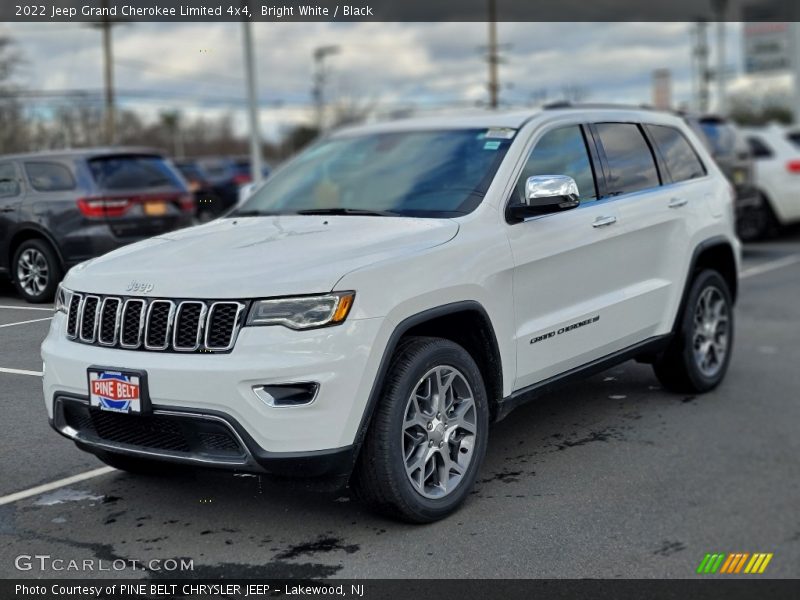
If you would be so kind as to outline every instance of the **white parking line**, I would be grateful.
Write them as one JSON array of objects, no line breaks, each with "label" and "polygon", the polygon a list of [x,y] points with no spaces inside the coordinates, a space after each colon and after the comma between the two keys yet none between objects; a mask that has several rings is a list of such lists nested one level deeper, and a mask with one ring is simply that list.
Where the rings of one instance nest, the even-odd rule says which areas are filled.
[{"label": "white parking line", "polygon": [[24,370],[22,369],[4,368],[0,367],[0,373],[5,373],[22,375],[37,376],[41,377],[43,374],[43,372],[39,371]]},{"label": "white parking line", "polygon": [[8,327],[37,322],[50,320],[54,317],[47,317],[45,318],[35,319],[18,322],[11,323],[5,324],[0,325],[0,328],[4,328]]},{"label": "white parking line", "polygon": [[116,470],[109,466],[99,468],[52,482],[0,497],[0,506],[13,503],[23,499],[42,494],[46,492],[110,473]]},{"label": "white parking line", "polygon": [[744,270],[740,274],[740,279],[744,279],[791,265],[800,262],[800,254],[795,254],[786,257],[754,266]]},{"label": "white parking line", "polygon": [[27,306],[5,305],[0,305],[0,309],[26,310],[41,311],[49,311],[51,312],[55,309],[52,307],[35,307]]}]

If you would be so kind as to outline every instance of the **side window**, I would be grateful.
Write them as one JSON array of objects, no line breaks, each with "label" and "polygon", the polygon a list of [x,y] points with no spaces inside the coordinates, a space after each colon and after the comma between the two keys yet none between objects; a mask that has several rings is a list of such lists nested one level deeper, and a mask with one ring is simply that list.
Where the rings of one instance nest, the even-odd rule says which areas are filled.
[{"label": "side window", "polygon": [[525,165],[515,188],[515,198],[522,203],[524,199],[525,182],[528,178],[535,175],[568,175],[575,180],[582,201],[593,200],[597,198],[595,181],[585,139],[579,125],[558,128],[544,134],[532,151]]},{"label": "side window", "polygon": [[637,124],[627,123],[597,123],[596,128],[606,156],[609,171],[607,181],[608,195],[619,195],[659,186],[660,182],[655,162],[649,146]]},{"label": "side window", "polygon": [[11,197],[19,195],[20,191],[20,187],[16,171],[12,163],[0,163],[0,197]]},{"label": "side window", "polygon": [[682,133],[676,128],[658,125],[646,125],[666,164],[673,182],[683,181],[703,176],[705,172],[705,168],[691,145]]},{"label": "side window", "polygon": [[755,136],[748,136],[747,141],[754,158],[769,158],[773,156],[773,152],[772,151],[763,140]]},{"label": "side window", "polygon": [[69,169],[65,166],[57,163],[43,162],[26,162],[24,165],[27,176],[33,188],[38,191],[63,191],[75,189],[75,181]]}]

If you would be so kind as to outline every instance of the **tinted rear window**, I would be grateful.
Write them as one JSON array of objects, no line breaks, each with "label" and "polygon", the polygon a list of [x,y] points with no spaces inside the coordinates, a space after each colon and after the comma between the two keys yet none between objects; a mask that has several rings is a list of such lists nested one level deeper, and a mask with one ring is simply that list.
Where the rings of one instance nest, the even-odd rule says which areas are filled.
[{"label": "tinted rear window", "polygon": [[767,144],[762,139],[755,136],[748,136],[747,141],[753,156],[756,158],[768,158],[773,156],[773,152]]},{"label": "tinted rear window", "polygon": [[799,148],[800,148],[800,132],[792,132],[786,135],[787,139],[794,145]]},{"label": "tinted rear window", "polygon": [[106,190],[139,189],[168,186],[181,187],[181,183],[167,163],[161,157],[142,155],[114,155],[90,159],[88,162],[91,173],[99,187]]},{"label": "tinted rear window", "polygon": [[708,142],[714,156],[718,158],[734,155],[736,149],[736,133],[733,127],[723,122],[715,121],[700,121],[699,125]]},{"label": "tinted rear window", "polygon": [[646,125],[666,164],[673,182],[683,181],[703,176],[705,172],[704,166],[691,145],[681,132],[673,127],[657,125]]},{"label": "tinted rear window", "polygon": [[596,127],[606,156],[609,170],[607,183],[608,189],[608,195],[616,195],[628,193],[659,186],[659,177],[651,150],[638,125],[630,123],[598,123]]},{"label": "tinted rear window", "polygon": [[66,191],[75,189],[76,184],[71,172],[65,165],[49,162],[25,162],[24,167],[28,178],[33,188],[38,191],[50,192],[51,191]]}]

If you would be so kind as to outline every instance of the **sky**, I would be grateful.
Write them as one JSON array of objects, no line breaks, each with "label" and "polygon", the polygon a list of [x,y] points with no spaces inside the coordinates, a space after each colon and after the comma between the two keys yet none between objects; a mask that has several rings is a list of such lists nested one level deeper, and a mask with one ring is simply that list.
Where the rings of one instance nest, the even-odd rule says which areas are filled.
[{"label": "sky", "polygon": [[[334,44],[340,51],[326,60],[328,75],[326,98],[358,105],[372,105],[384,112],[406,108],[428,109],[446,106],[471,106],[486,99],[487,68],[484,59],[487,25],[483,23],[252,23],[256,58],[261,129],[266,137],[275,138],[292,125],[312,121],[311,86],[313,70],[312,54],[315,47]],[[543,99],[558,100],[564,86],[577,87],[587,93],[586,102],[650,103],[652,70],[664,67],[672,69],[674,105],[679,105],[691,99],[689,23],[498,23],[503,62],[500,66],[501,100],[508,107],[530,106]],[[241,23],[132,23],[114,27],[115,82],[122,107],[135,109],[146,118],[155,119],[160,111],[176,109],[188,116],[233,112],[237,129],[246,127]],[[34,90],[102,89],[102,55],[99,31],[79,23],[0,23],[0,35],[11,37],[25,61],[16,78],[19,84]],[[727,56],[732,79],[741,71],[740,24],[728,23]],[[37,101],[45,111],[53,100]]]}]

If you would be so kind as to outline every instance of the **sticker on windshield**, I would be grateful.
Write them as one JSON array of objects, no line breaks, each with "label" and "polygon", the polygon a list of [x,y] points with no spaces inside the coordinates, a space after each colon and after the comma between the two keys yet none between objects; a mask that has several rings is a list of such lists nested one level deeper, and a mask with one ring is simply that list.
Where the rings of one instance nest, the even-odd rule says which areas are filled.
[{"label": "sticker on windshield", "polygon": [[510,139],[514,137],[516,130],[512,128],[492,128],[486,131],[484,138],[489,139]]},{"label": "sticker on windshield", "polygon": [[483,145],[484,150],[497,150],[500,146],[501,141],[488,141]]}]

